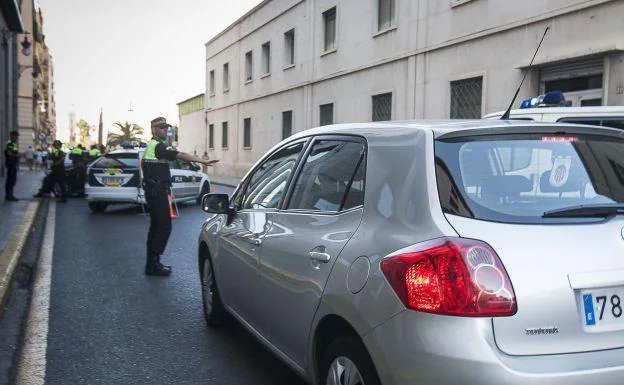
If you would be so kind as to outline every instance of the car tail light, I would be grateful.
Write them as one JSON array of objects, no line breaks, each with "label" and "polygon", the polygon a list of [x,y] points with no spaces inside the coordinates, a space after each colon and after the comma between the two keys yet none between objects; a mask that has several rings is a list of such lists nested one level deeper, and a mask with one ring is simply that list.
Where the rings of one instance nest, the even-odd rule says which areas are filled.
[{"label": "car tail light", "polygon": [[481,241],[461,238],[440,238],[408,248],[390,255],[381,262],[381,269],[392,287],[407,308],[438,314],[461,316],[509,316],[516,313],[517,307],[513,287],[505,269],[495,251],[487,244]]}]

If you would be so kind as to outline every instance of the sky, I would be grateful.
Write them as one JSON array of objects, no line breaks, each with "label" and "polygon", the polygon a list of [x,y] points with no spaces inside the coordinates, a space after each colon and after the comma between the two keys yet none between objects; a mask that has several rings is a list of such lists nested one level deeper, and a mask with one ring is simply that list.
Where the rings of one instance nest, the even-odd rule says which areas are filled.
[{"label": "sky", "polygon": [[54,65],[54,82],[56,105],[57,137],[64,141],[68,139],[69,114],[72,110],[76,115],[76,121],[82,119],[97,127],[102,108],[105,136],[107,129],[115,130],[112,125],[116,121],[136,123],[148,131],[150,119],[163,115],[172,124],[178,124],[177,103],[205,92],[205,43],[262,1],[258,0],[36,0],[43,14],[43,31]]}]

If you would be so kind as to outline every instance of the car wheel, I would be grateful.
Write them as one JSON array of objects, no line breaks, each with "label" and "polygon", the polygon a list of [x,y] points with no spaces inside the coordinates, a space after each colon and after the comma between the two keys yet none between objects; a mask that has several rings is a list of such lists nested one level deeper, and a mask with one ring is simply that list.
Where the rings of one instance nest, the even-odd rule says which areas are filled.
[{"label": "car wheel", "polygon": [[58,182],[56,182],[53,187],[52,190],[53,194],[57,197],[61,197],[63,195],[62,192],[63,187],[65,190],[65,196],[68,197],[69,197],[68,186],[66,185],[64,185]]},{"label": "car wheel", "polygon": [[99,202],[88,202],[89,209],[90,209],[92,213],[97,214],[103,213],[106,209],[108,205],[107,203]]},{"label": "car wheel", "polygon": [[201,205],[203,196],[206,194],[208,194],[210,191],[210,186],[208,182],[204,182],[202,186],[201,190],[197,198],[196,199],[196,203],[199,205]]},{"label": "car wheel", "polygon": [[202,297],[204,316],[207,322],[210,327],[218,327],[227,325],[230,320],[230,316],[222,303],[217,286],[210,258],[206,256],[203,263],[201,282],[202,286]]},{"label": "car wheel", "polygon": [[329,346],[324,356],[320,370],[321,379],[320,383],[324,385],[380,385],[380,381],[377,374],[371,359],[362,342],[354,338],[347,336],[343,336],[333,341]]}]

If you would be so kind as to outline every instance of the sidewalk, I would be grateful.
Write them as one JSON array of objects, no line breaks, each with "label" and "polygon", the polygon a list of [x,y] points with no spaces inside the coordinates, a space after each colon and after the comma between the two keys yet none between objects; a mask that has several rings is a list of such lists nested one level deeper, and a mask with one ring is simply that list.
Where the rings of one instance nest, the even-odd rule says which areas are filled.
[{"label": "sidewalk", "polygon": [[31,171],[20,169],[18,173],[17,182],[13,194],[20,200],[16,202],[5,202],[5,177],[0,177],[0,303],[0,314],[2,311],[4,302],[12,277],[13,272],[18,263],[39,206],[40,200],[32,197],[40,187],[44,175],[44,171]]},{"label": "sidewalk", "polygon": [[209,175],[210,180],[212,184],[222,185],[225,186],[236,188],[240,182],[241,180],[242,179],[236,178],[219,176],[215,176]]}]

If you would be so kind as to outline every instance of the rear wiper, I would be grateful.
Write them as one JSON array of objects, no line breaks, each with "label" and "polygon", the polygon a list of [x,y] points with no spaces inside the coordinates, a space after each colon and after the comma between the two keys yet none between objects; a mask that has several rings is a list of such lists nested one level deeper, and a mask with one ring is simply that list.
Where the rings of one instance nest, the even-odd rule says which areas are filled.
[{"label": "rear wiper", "polygon": [[596,204],[594,205],[583,205],[571,206],[566,208],[551,210],[544,212],[542,216],[543,218],[566,217],[604,217],[619,214],[624,214],[624,204]]}]

